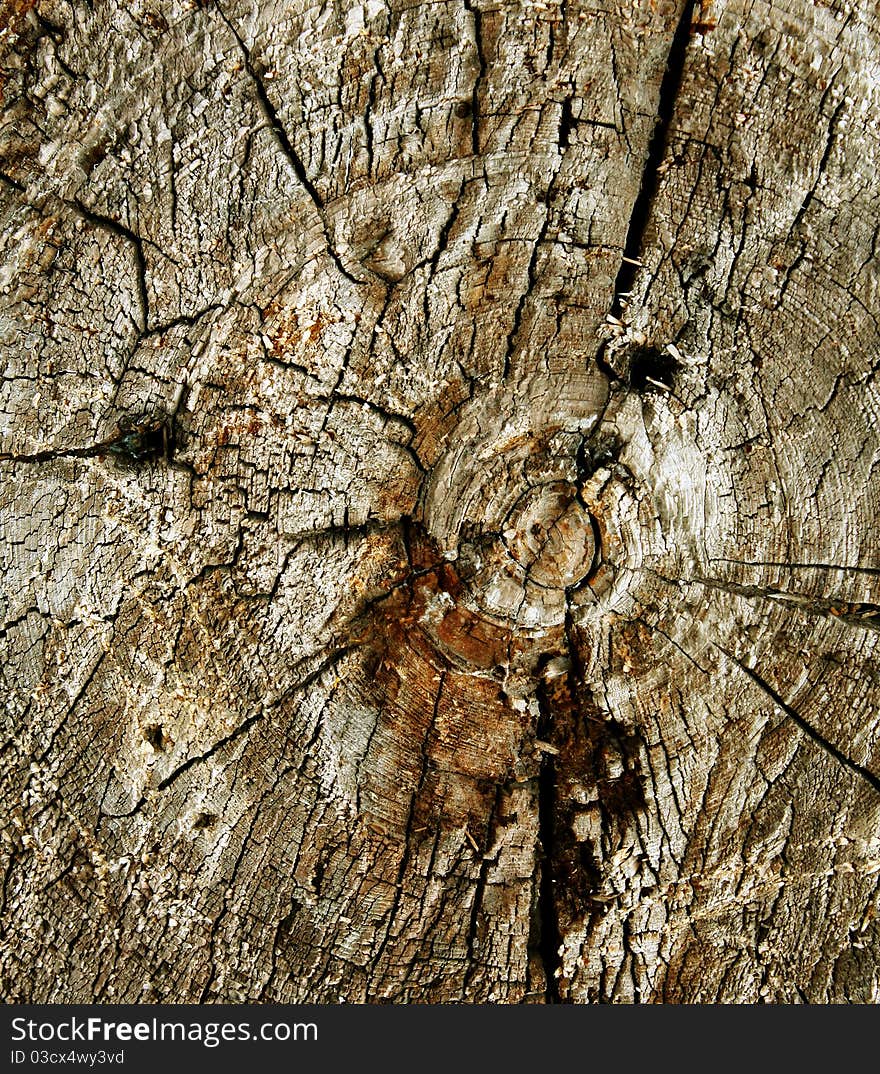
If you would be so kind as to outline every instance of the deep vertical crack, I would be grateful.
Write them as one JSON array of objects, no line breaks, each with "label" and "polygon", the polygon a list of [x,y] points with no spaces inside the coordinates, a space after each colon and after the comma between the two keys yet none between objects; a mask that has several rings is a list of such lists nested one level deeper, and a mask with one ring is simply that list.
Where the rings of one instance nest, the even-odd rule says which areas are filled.
[{"label": "deep vertical crack", "polygon": [[815,180],[812,187],[808,190],[789,230],[789,237],[795,232],[803,220],[815,196],[818,187],[826,171],[834,144],[841,115],[846,104],[845,96],[837,105],[829,121],[825,146],[818,167]]},{"label": "deep vertical crack", "polygon": [[[555,887],[556,879],[554,865],[556,853],[557,781],[556,761],[554,754],[543,754],[538,781],[538,833],[541,852],[540,875],[537,905],[539,926],[538,951],[544,972],[546,1002],[553,1004],[560,1003],[558,974],[561,967],[560,951],[562,943]],[[538,688],[537,695],[540,714],[536,731],[538,739],[548,739],[552,733],[553,715],[542,683]]]},{"label": "deep vertical crack", "polygon": [[564,150],[568,148],[570,143],[571,134],[575,127],[575,121],[573,115],[573,98],[570,96],[563,100],[561,107],[558,134],[558,142],[560,149]]},{"label": "deep vertical crack", "polygon": [[639,191],[633,206],[619,271],[615,283],[611,313],[618,318],[623,310],[620,296],[630,292],[634,283],[638,259],[652,203],[657,187],[660,167],[665,154],[675,103],[681,83],[695,0],[686,0],[673,37],[660,89],[655,127],[650,139]]},{"label": "deep vertical crack", "polygon": [[481,86],[487,72],[487,64],[483,47],[482,32],[482,12],[469,0],[463,0],[465,10],[471,15],[473,23],[474,41],[478,63],[478,71],[473,84],[471,102],[472,142],[472,151],[475,157],[480,154],[480,122],[479,97]]},{"label": "deep vertical crack", "polygon": [[539,834],[542,850],[541,875],[538,897],[538,909],[540,924],[539,952],[545,975],[546,998],[549,1003],[560,1003],[558,973],[561,964],[560,951],[562,943],[554,888],[556,880],[553,867],[555,818],[557,797],[555,758],[546,755],[542,761],[539,778]]},{"label": "deep vertical crack", "polygon": [[539,255],[546,238],[550,220],[550,214],[548,209],[534,244],[526,271],[527,279],[525,288],[520,297],[514,312],[511,327],[506,340],[502,371],[502,380],[508,378],[522,326],[523,317],[526,304],[536,285],[537,279],[537,263]]}]

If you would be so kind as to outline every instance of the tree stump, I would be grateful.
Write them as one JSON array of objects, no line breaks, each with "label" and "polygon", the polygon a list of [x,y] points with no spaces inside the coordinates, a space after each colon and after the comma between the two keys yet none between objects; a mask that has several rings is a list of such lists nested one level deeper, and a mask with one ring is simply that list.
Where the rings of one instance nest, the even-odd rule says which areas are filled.
[{"label": "tree stump", "polygon": [[2,404],[3,884],[2,996],[10,1002],[862,1002],[880,999],[880,734],[878,488],[880,413],[878,305],[880,22],[874,0],[693,0],[365,3],[7,0],[2,15]]}]

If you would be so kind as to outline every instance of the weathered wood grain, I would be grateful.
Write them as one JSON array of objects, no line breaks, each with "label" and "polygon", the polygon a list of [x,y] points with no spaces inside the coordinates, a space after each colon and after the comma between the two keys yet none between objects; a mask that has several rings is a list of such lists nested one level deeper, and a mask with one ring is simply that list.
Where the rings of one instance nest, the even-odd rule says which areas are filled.
[{"label": "weathered wood grain", "polygon": [[878,310],[880,20],[873,0],[444,2],[288,3],[7,0],[0,15],[0,333],[4,363],[0,415],[3,726],[0,992],[7,1001],[874,1002],[880,997],[880,753],[878,709],[880,385]]}]

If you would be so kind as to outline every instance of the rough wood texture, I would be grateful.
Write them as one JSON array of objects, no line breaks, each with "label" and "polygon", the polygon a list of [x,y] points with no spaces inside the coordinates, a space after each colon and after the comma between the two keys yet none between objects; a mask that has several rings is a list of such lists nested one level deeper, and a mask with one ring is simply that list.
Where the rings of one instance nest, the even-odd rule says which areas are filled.
[{"label": "rough wood texture", "polygon": [[145,2],[5,0],[2,10],[2,547],[2,997],[15,1001],[876,1001],[880,996],[880,723],[878,719],[880,360],[878,309],[880,27],[875,0],[439,2]]}]

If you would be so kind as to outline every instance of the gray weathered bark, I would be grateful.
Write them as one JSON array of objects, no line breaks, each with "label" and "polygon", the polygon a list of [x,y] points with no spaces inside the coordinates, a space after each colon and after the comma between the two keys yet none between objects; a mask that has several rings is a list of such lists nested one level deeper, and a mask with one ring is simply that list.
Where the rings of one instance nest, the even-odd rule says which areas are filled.
[{"label": "gray weathered bark", "polygon": [[880,995],[880,742],[878,487],[880,24],[874,0],[637,0],[633,3],[354,2],[5,0],[2,16],[2,610],[3,998],[15,1001],[875,1001]]}]

